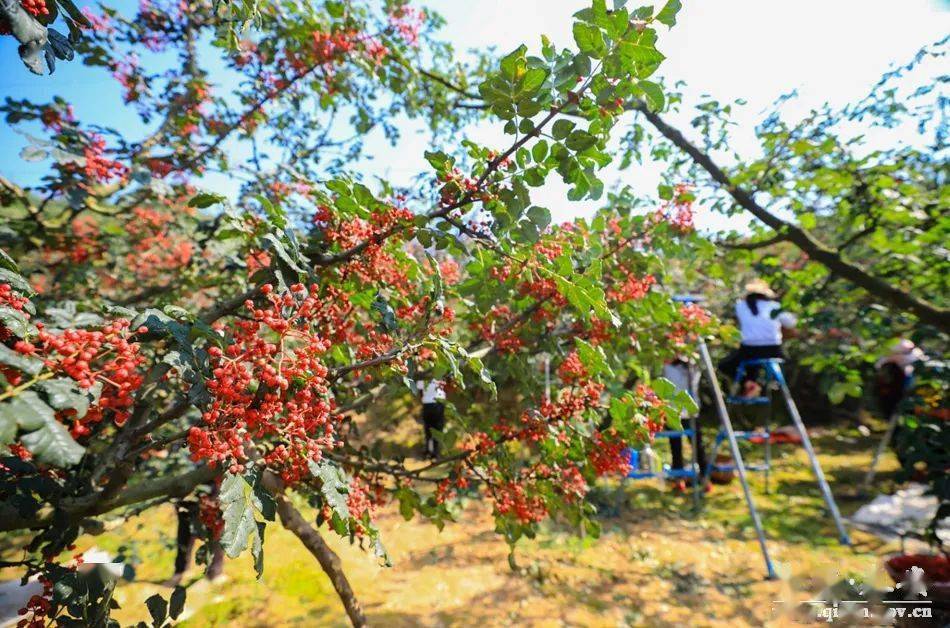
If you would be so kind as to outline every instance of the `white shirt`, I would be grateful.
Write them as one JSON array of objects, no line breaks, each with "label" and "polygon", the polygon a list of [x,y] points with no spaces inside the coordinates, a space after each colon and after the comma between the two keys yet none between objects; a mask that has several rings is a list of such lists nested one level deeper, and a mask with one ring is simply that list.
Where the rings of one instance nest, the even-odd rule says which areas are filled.
[{"label": "white shirt", "polygon": [[424,404],[435,403],[445,400],[446,396],[444,389],[444,383],[440,380],[423,380],[416,383],[418,390],[422,391],[422,401]]},{"label": "white shirt", "polygon": [[741,344],[751,346],[761,346],[780,345],[782,341],[782,328],[792,328],[798,323],[794,315],[786,312],[781,312],[773,318],[772,313],[781,307],[778,302],[770,300],[758,300],[757,305],[758,315],[753,315],[745,299],[741,299],[736,302],[736,312],[742,337]]}]

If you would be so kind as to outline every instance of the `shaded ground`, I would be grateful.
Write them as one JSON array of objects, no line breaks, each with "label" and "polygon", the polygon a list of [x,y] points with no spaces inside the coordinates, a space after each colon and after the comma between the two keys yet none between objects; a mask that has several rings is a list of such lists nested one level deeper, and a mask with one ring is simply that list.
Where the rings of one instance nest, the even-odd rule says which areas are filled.
[{"label": "shaded ground", "polygon": [[[691,499],[662,491],[647,481],[600,489],[595,497],[603,516],[604,533],[600,539],[581,538],[553,525],[535,540],[518,547],[518,573],[508,567],[507,546],[492,531],[490,513],[484,502],[469,503],[464,520],[440,531],[419,521],[405,522],[394,509],[383,513],[378,522],[395,567],[380,568],[371,555],[336,538],[331,539],[373,626],[563,626],[677,626],[785,624],[773,611],[773,600],[799,601],[816,597],[827,585],[848,577],[882,586],[888,581],[880,567],[882,554],[897,548],[855,531],[853,548],[839,547],[800,448],[777,447],[772,495],[764,495],[761,475],[754,478],[756,496],[782,580],[765,582],[763,564],[738,484],[714,488],[702,513],[691,512]],[[346,625],[343,611],[325,575],[294,537],[276,525],[267,527],[265,574],[257,583],[248,557],[227,563],[227,582],[211,584],[194,568],[183,626],[251,626]],[[137,582],[120,585],[116,597],[123,607],[115,615],[124,625],[148,618],[143,599],[156,592],[169,593],[160,583],[172,573],[174,520],[170,508],[128,522],[122,535],[113,533],[82,540],[80,547],[95,545],[114,552],[130,535],[140,562]],[[832,486],[839,497],[853,491],[869,460],[873,441],[850,430],[815,435],[814,441]],[[890,456],[882,466],[880,489],[890,490],[896,462]],[[845,515],[857,509],[859,501],[840,499]]]}]

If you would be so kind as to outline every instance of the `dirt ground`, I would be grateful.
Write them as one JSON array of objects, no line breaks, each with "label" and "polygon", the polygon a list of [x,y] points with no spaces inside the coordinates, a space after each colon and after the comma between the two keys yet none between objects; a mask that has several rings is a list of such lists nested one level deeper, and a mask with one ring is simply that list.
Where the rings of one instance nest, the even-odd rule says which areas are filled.
[{"label": "dirt ground", "polygon": [[[629,482],[600,488],[595,496],[604,530],[601,538],[584,537],[551,523],[538,538],[518,546],[515,571],[509,566],[507,546],[493,531],[489,507],[478,500],[467,504],[460,521],[441,530],[418,520],[405,522],[394,508],[381,513],[378,523],[394,567],[381,567],[371,553],[328,535],[373,626],[700,626],[785,625],[791,622],[787,610],[806,600],[821,598],[829,585],[849,578],[881,588],[889,583],[881,567],[881,557],[898,547],[857,531],[851,548],[839,546],[801,449],[785,445],[777,451],[770,495],[765,494],[762,476],[755,476],[754,489],[781,579],[766,582],[761,554],[737,483],[715,487],[701,512],[693,512],[691,498],[675,495],[652,482]],[[346,625],[343,610],[325,575],[297,539],[277,525],[270,525],[265,542],[265,574],[257,582],[248,556],[227,563],[225,582],[209,583],[195,567],[189,574],[187,603],[182,626],[301,626]],[[116,597],[122,607],[114,616],[124,625],[149,619],[143,601],[157,591],[167,597],[171,590],[162,584],[172,573],[174,518],[170,508],[128,521],[124,530],[82,540],[81,548],[93,545],[113,553],[124,543],[138,559],[136,581],[119,585]],[[825,469],[846,515],[862,503],[848,498],[869,459],[873,441],[848,428],[814,438]],[[878,489],[889,491],[893,486],[894,460],[886,460]]]}]

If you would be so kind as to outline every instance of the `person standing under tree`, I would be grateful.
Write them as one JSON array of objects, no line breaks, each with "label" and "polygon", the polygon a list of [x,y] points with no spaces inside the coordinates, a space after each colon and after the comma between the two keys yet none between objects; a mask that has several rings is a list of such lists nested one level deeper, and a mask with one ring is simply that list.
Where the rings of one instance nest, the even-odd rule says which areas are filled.
[{"label": "person standing under tree", "polygon": [[[700,374],[699,370],[694,368],[687,356],[678,356],[673,360],[663,366],[663,377],[669,380],[677,389],[686,391],[697,405],[696,415],[689,417],[685,411],[681,416],[681,420],[685,426],[695,428],[695,438],[693,442],[696,448],[696,457],[698,477],[693,480],[702,482],[702,477],[706,467],[706,460],[698,418],[698,411],[700,403],[699,390]],[[669,438],[672,457],[671,469],[680,470],[684,468],[683,445],[681,436],[674,436]],[[687,484],[685,480],[675,480],[671,486],[675,492],[685,492]]]},{"label": "person standing under tree", "polygon": [[[720,362],[719,368],[731,378],[735,378],[740,363],[747,360],[778,358],[784,359],[785,355],[782,349],[783,336],[792,336],[797,320],[793,314],[783,311],[775,293],[763,279],[756,279],[745,285],[745,297],[736,301],[736,314],[741,334],[741,345]],[[761,387],[756,381],[755,368],[746,371],[740,394],[746,397],[758,397],[761,393]]]},{"label": "person standing under tree", "polygon": [[424,428],[424,434],[425,456],[432,459],[438,458],[440,450],[440,444],[435,438],[433,432],[437,431],[442,432],[445,426],[445,409],[444,402],[446,398],[445,387],[445,382],[441,380],[421,380],[417,382],[417,387],[421,394],[422,402],[422,420]]}]

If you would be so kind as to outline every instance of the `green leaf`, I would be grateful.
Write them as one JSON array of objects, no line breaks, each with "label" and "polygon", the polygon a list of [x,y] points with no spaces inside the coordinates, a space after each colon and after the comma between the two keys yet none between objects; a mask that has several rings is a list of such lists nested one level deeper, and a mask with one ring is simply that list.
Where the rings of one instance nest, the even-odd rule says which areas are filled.
[{"label": "green leaf", "polygon": [[521,81],[519,93],[533,94],[538,91],[547,77],[548,71],[542,68],[533,68],[528,70]]},{"label": "green leaf", "polygon": [[682,6],[680,0],[668,0],[665,6],[656,14],[655,19],[669,27],[675,26],[677,13],[681,10]]},{"label": "green leaf", "polygon": [[77,464],[86,450],[74,441],[67,429],[56,420],[54,412],[35,392],[28,390],[17,395],[0,405],[0,433],[9,434],[11,423],[27,433],[20,438],[21,442],[40,462],[58,467],[67,467]]},{"label": "green leaf", "polygon": [[101,388],[89,389],[82,389],[73,379],[63,378],[58,378],[39,383],[37,387],[46,393],[47,399],[50,405],[57,410],[75,409],[77,418],[82,418],[86,414],[91,403],[96,401]]},{"label": "green leaf", "polygon": [[650,108],[654,111],[661,111],[665,104],[665,97],[662,88],[656,83],[646,80],[641,80],[638,84],[639,88],[643,90]]},{"label": "green leaf", "polygon": [[642,77],[649,76],[666,57],[655,48],[655,33],[650,29],[646,29],[637,41],[624,41],[619,44],[619,53],[622,60],[628,63],[639,64],[638,75]]},{"label": "green leaf", "polygon": [[571,131],[575,126],[575,122],[565,119],[557,119],[552,126],[552,136],[558,140],[563,140],[568,137]]},{"label": "green leaf", "polygon": [[8,306],[0,306],[0,327],[4,327],[15,336],[19,338],[24,338],[35,333],[36,329],[29,321],[26,314],[20,310],[16,310]]},{"label": "green leaf", "polygon": [[609,377],[613,377],[613,372],[607,361],[606,355],[601,347],[592,345],[580,338],[575,338],[575,345],[578,352],[578,356],[588,372],[592,375],[598,375],[603,374]]},{"label": "green leaf", "polygon": [[424,155],[426,159],[435,170],[440,173],[449,171],[454,165],[454,159],[445,153],[440,151],[436,152],[430,151],[426,151]]},{"label": "green leaf", "polygon": [[577,152],[581,152],[595,145],[597,141],[595,137],[586,131],[580,130],[572,131],[566,142],[566,146],[571,150]]},{"label": "green leaf", "polygon": [[286,229],[287,224],[287,218],[285,213],[282,208],[274,205],[269,199],[262,195],[258,195],[256,198],[260,204],[271,225],[280,230]]},{"label": "green leaf", "polygon": [[179,586],[175,586],[170,597],[168,614],[171,619],[177,619],[183,611],[186,598],[186,591],[185,587]]},{"label": "green leaf", "polygon": [[551,224],[551,214],[549,210],[545,208],[537,206],[532,206],[527,211],[527,215],[530,220],[536,227],[538,232],[541,233]]},{"label": "green leaf", "polygon": [[602,58],[607,51],[607,47],[601,31],[598,27],[580,22],[575,22],[573,28],[573,33],[574,39],[578,46],[580,51],[594,58]]},{"label": "green leaf", "polygon": [[49,151],[39,146],[29,145],[20,150],[20,156],[24,161],[31,162],[41,161],[49,157]]},{"label": "green leaf", "polygon": [[519,79],[526,69],[525,53],[527,49],[526,45],[522,45],[502,59],[500,65],[503,75],[512,81]]},{"label": "green leaf", "polygon": [[219,499],[223,513],[224,528],[220,541],[222,547],[230,558],[237,558],[248,546],[248,536],[252,534],[258,535],[258,528],[255,516],[255,503],[254,488],[243,476],[238,474],[226,473],[222,481],[219,495]]},{"label": "green leaf", "polygon": [[0,267],[4,268],[15,273],[19,273],[19,269],[17,263],[0,247]]},{"label": "green leaf", "polygon": [[309,467],[311,474],[321,481],[320,491],[325,501],[333,513],[337,514],[343,521],[349,520],[350,516],[347,504],[347,496],[350,488],[343,470],[325,458],[318,463],[311,461]]},{"label": "green leaf", "polygon": [[541,139],[533,146],[531,151],[533,159],[537,163],[543,162],[546,157],[548,153],[548,146],[545,140]]},{"label": "green leaf", "polygon": [[25,296],[29,296],[34,294],[34,292],[27,280],[17,273],[11,271],[6,268],[0,268],[0,283],[8,283],[11,287]]},{"label": "green leaf", "polygon": [[43,361],[37,358],[19,353],[0,343],[0,364],[11,366],[29,375],[35,376],[42,371],[44,365]]},{"label": "green leaf", "polygon": [[372,304],[373,309],[377,311],[381,317],[381,325],[383,329],[389,332],[397,329],[398,325],[395,312],[389,303],[381,293],[378,292]]},{"label": "green leaf", "polygon": [[264,569],[264,558],[263,547],[266,524],[263,522],[257,522],[257,532],[252,541],[251,551],[254,562],[254,566],[257,580],[261,580]]},{"label": "green leaf", "polygon": [[167,616],[168,604],[160,594],[155,594],[147,598],[145,603],[153,620],[153,626],[157,628],[161,627],[164,623]]},{"label": "green leaf", "polygon": [[221,203],[228,199],[224,196],[216,193],[202,192],[189,199],[188,206],[198,208],[206,208],[216,204]]}]

